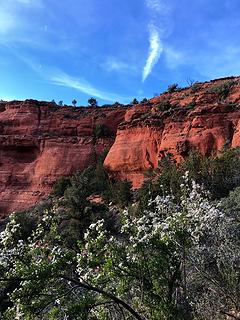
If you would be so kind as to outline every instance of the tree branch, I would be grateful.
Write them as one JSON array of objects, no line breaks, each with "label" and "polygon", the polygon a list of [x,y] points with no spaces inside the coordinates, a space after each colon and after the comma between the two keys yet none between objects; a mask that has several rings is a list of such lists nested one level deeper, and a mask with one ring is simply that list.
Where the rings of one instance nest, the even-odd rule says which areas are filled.
[{"label": "tree branch", "polygon": [[63,275],[60,275],[60,278],[72,282],[80,287],[84,288],[87,290],[91,291],[96,292],[110,299],[116,303],[116,304],[120,305],[130,313],[135,319],[139,320],[143,320],[143,318],[129,305],[125,302],[119,298],[110,293],[105,291],[102,289],[79,281],[68,277]]}]

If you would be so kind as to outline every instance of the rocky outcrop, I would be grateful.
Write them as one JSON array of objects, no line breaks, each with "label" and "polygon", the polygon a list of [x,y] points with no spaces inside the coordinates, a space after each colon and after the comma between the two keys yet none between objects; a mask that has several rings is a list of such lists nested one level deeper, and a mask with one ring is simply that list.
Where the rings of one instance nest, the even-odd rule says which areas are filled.
[{"label": "rocky outcrop", "polygon": [[[65,107],[61,108],[51,103],[28,100],[24,102],[18,102],[0,103],[0,213],[2,216],[12,211],[18,210],[22,210],[34,204],[47,195],[51,190],[53,185],[59,177],[70,174],[78,169],[82,169],[90,164],[94,153],[100,153],[105,150],[109,150],[114,141],[118,124],[124,119],[125,112],[125,108],[79,108]],[[105,133],[96,137],[95,129],[99,124],[105,128]]]},{"label": "rocky outcrop", "polygon": [[126,111],[125,118],[125,122],[120,125],[118,129],[116,139],[107,156],[105,162],[105,166],[117,177],[124,179],[130,179],[133,183],[133,187],[138,187],[142,184],[146,170],[150,168],[156,168],[160,159],[168,153],[171,153],[177,161],[180,161],[189,154],[190,151],[195,149],[206,155],[216,155],[224,146],[235,147],[240,146],[240,87],[239,78],[229,78],[209,82],[196,84],[192,87],[172,93],[166,93],[158,97],[151,99],[147,105],[138,105],[133,109]]},{"label": "rocky outcrop", "polygon": [[[63,175],[68,175],[78,169],[82,169],[90,164],[94,153],[100,153],[105,150],[109,150],[104,165],[114,177],[121,179],[128,179],[132,181],[134,187],[139,187],[143,181],[145,171],[150,168],[156,168],[160,159],[168,153],[172,153],[176,160],[180,161],[189,154],[191,150],[196,149],[205,155],[217,154],[224,146],[235,147],[240,146],[240,77],[214,80],[210,82],[195,84],[191,87],[171,93],[165,93],[142,104],[123,107],[87,108],[59,107],[51,103],[28,100],[24,101],[0,102],[0,214],[4,215],[15,210],[22,210],[31,206],[49,194],[55,181]],[[104,127],[103,131],[96,130],[99,124]]]}]

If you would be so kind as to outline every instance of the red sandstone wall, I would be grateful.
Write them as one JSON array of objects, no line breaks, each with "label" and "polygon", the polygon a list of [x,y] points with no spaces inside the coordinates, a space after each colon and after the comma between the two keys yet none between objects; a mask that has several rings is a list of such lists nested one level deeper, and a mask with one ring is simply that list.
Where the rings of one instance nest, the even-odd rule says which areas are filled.
[{"label": "red sandstone wall", "polygon": [[[151,105],[147,106],[138,105],[133,109],[127,111],[125,115],[125,123],[119,126],[117,133],[116,139],[107,156],[105,162],[105,166],[117,176],[122,179],[126,178],[132,180],[134,187],[139,187],[144,179],[144,172],[149,168],[156,168],[160,159],[165,153],[172,153],[179,162],[188,154],[190,150],[196,149],[205,155],[215,154],[225,146],[234,147],[240,146],[240,87],[239,83],[232,88],[227,98],[222,101],[217,94],[209,92],[209,88],[227,80],[220,80],[208,83],[200,84],[197,92],[193,92],[192,88],[171,94],[164,94],[151,100]],[[164,100],[169,100],[172,107],[171,111],[160,112],[159,105]],[[189,104],[195,104],[195,108],[189,109]],[[239,81],[238,77],[235,81]]]},{"label": "red sandstone wall", "polygon": [[[220,99],[217,93],[210,92],[209,88],[227,81],[222,79],[200,84],[196,90],[189,88],[171,94],[167,93],[152,99],[146,104],[131,107],[107,108],[60,108],[50,103],[34,101],[0,103],[0,214],[4,215],[15,210],[22,210],[37,202],[48,194],[56,180],[63,175],[68,175],[78,169],[82,169],[89,165],[93,152],[101,152],[106,149],[110,149],[104,164],[116,178],[132,180],[134,187],[139,187],[143,181],[145,170],[157,167],[159,159],[166,153],[172,153],[179,162],[194,148],[206,155],[215,154],[225,145],[232,147],[240,146],[240,78],[234,78],[235,84],[231,89],[228,96],[224,100]],[[97,123],[104,123],[109,128],[109,136],[105,138],[95,139],[93,131]],[[159,106],[164,101],[169,101],[172,110],[162,112]],[[195,104],[194,108],[189,108],[189,104]]]},{"label": "red sandstone wall", "polygon": [[[120,109],[113,108],[101,109],[97,109],[83,108],[79,109],[73,108],[59,108],[51,104],[34,101],[27,101],[23,102],[0,103],[0,213],[3,215],[12,211],[25,209],[38,201],[49,193],[57,179],[63,175],[68,175],[78,169],[82,169],[89,165],[93,152],[101,153],[106,149],[110,148],[114,141],[118,124],[123,120],[125,112],[124,108]],[[109,128],[109,135],[107,138],[95,139],[93,131],[97,123],[103,123]]]}]

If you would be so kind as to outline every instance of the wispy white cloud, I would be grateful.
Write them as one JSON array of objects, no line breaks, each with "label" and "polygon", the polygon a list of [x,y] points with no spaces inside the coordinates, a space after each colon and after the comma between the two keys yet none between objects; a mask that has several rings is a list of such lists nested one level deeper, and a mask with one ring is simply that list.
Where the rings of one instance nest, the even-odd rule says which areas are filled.
[{"label": "wispy white cloud", "polygon": [[166,60],[167,66],[170,69],[174,69],[181,65],[186,64],[186,58],[185,54],[181,51],[174,48],[166,45],[164,48],[164,56]]},{"label": "wispy white cloud", "polygon": [[142,72],[142,81],[144,82],[151,72],[153,68],[157,63],[162,54],[165,49],[165,44],[162,42],[172,33],[171,11],[170,7],[165,0],[144,0],[145,4],[149,11],[150,16],[149,31],[149,41],[150,45],[147,59]]},{"label": "wispy white cloud", "polygon": [[[41,0],[17,0],[13,2],[18,2],[18,3],[30,6],[35,6],[40,7],[38,6],[42,7],[43,5],[43,1]],[[10,1],[11,3],[11,0]]]},{"label": "wispy white cloud", "polygon": [[59,72],[49,73],[48,75],[50,82],[56,85],[75,89],[86,94],[90,96],[93,96],[110,102],[119,101],[123,102],[127,102],[131,99],[129,97],[123,96],[113,93],[102,91],[91,85],[90,83],[83,79],[79,79],[71,76],[61,71],[57,71]]},{"label": "wispy white cloud", "polygon": [[145,65],[143,69],[142,78],[142,82],[143,80],[144,82],[151,72],[154,66],[158,61],[163,51],[163,46],[158,29],[152,23],[149,28],[150,35],[149,40],[150,44],[148,57]]},{"label": "wispy white cloud", "polygon": [[7,42],[11,41],[9,39],[13,40],[17,40],[21,36],[21,32],[23,33],[26,27],[30,27],[31,23],[29,17],[29,10],[36,10],[44,8],[43,0],[9,0],[5,1],[0,1],[0,39],[1,43]]},{"label": "wispy white cloud", "polygon": [[169,6],[162,0],[145,0],[145,3],[148,8],[154,13],[154,11],[157,15],[158,13],[165,14],[169,13]]},{"label": "wispy white cloud", "polygon": [[127,63],[125,62],[112,57],[108,57],[105,62],[100,65],[103,70],[109,72],[114,72],[128,74],[135,74],[139,73],[139,69],[138,69],[136,64],[132,64],[129,62]]}]

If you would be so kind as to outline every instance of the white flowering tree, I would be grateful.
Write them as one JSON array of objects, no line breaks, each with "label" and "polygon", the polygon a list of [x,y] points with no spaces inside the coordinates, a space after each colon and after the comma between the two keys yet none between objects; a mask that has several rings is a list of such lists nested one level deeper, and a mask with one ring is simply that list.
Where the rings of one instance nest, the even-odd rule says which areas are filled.
[{"label": "white flowering tree", "polygon": [[[8,303],[1,315],[3,319],[96,319],[152,319],[224,319],[228,315],[236,318],[239,310],[239,248],[238,244],[239,238],[237,220],[224,213],[215,205],[210,202],[204,190],[192,181],[190,189],[187,174],[183,186],[180,203],[176,203],[173,196],[158,197],[149,203],[150,208],[141,216],[132,217],[127,209],[119,216],[119,230],[113,234],[107,231],[104,220],[100,220],[90,226],[85,232],[84,241],[79,241],[77,251],[66,249],[58,232],[55,209],[45,213],[44,219],[28,239],[23,241],[19,234],[19,227],[13,215],[1,237],[0,270],[2,275],[0,280],[3,288],[7,291]],[[213,306],[207,304],[208,298],[212,299]]]}]

